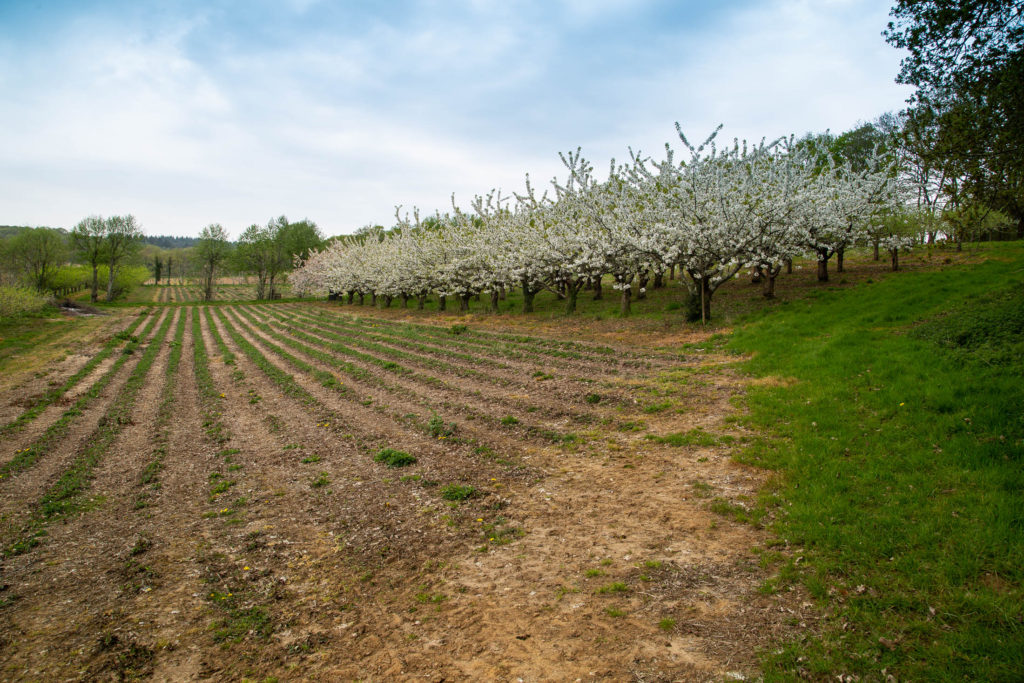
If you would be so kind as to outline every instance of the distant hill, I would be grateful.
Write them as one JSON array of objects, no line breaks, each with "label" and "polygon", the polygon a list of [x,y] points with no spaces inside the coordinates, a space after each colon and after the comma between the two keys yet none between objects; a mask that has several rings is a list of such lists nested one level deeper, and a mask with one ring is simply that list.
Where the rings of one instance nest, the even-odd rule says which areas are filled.
[{"label": "distant hill", "polygon": [[[1,239],[13,236],[24,230],[34,227],[47,227],[45,226],[22,226],[0,225],[0,239]],[[63,232],[67,232],[62,229],[57,228]]]},{"label": "distant hill", "polygon": [[150,236],[146,235],[143,240],[144,243],[154,245],[166,249],[170,249],[185,248],[195,246],[200,240],[196,237],[160,236]]},{"label": "distant hill", "polygon": [[[171,249],[186,248],[194,246],[199,242],[198,237],[190,237],[168,236],[161,235],[157,236],[152,236],[146,235],[142,240],[144,244],[149,244],[157,246],[164,249]],[[20,226],[0,225],[0,239],[4,239],[15,235],[22,231],[36,226]]]}]

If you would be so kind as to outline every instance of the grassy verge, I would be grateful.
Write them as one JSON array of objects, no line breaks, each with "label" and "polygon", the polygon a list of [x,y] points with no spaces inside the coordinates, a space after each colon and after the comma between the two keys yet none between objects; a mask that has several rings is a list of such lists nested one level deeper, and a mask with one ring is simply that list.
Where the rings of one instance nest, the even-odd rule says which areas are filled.
[{"label": "grassy verge", "polygon": [[824,612],[823,633],[787,643],[764,658],[768,681],[853,674],[869,681],[891,675],[900,680],[1020,680],[1024,675],[1024,414],[1024,254],[1020,244],[997,248],[983,265],[907,274],[847,291],[823,291],[814,303],[801,302],[759,315],[734,333],[727,347],[756,355],[745,366],[753,375],[786,378],[753,386],[748,396],[749,422],[772,436],[740,455],[744,460],[779,472],[774,530],[789,553],[765,553],[766,561],[780,561],[778,576],[763,587],[765,593],[785,589],[788,582],[802,582]]}]

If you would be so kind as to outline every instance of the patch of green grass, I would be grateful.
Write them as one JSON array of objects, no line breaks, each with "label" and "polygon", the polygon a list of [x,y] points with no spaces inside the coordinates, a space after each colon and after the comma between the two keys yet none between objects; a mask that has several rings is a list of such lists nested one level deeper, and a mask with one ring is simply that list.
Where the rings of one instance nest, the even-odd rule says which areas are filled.
[{"label": "patch of green grass", "polygon": [[435,413],[428,422],[428,431],[430,435],[439,438],[448,438],[455,434],[457,427],[454,422],[446,424],[442,418]]},{"label": "patch of green grass", "polygon": [[645,438],[652,441],[677,447],[690,446],[695,446],[708,447],[717,445],[719,442],[719,438],[698,427],[683,433],[674,433],[662,436],[648,434]]},{"label": "patch of green grass", "polygon": [[509,415],[504,417],[500,419],[501,424],[508,426],[514,425],[519,423],[519,419],[513,416]]},{"label": "patch of green grass", "polygon": [[310,486],[313,488],[321,488],[329,485],[330,483],[329,474],[325,471],[321,471],[311,482]]},{"label": "patch of green grass", "polygon": [[813,678],[839,671],[866,680],[884,669],[898,680],[1015,680],[1024,670],[1024,425],[1024,357],[1020,332],[1024,305],[1024,249],[1019,242],[985,246],[989,257],[981,264],[926,271],[907,271],[855,289],[827,289],[812,303],[780,307],[755,315],[733,334],[728,349],[753,355],[743,366],[754,376],[787,378],[749,387],[745,422],[776,437],[752,442],[738,457],[741,461],[777,470],[778,498],[786,502],[773,521],[773,530],[805,558],[766,590],[800,582],[831,614],[818,637],[774,645],[763,654],[766,680],[790,679],[802,670]]},{"label": "patch of green grass", "polygon": [[614,582],[598,588],[596,592],[599,594],[623,593],[629,591],[628,586],[622,582]]},{"label": "patch of green grass", "polygon": [[670,408],[675,404],[670,400],[647,405],[643,409],[643,413],[652,414],[662,412]]},{"label": "patch of green grass", "polygon": [[594,393],[588,393],[585,397],[585,401],[589,404],[596,404],[600,403],[602,399],[601,395]]},{"label": "patch of green grass", "polygon": [[661,631],[666,632],[670,632],[674,630],[677,621],[673,618],[667,617],[662,619],[658,623],[658,627]]},{"label": "patch of green grass", "polygon": [[374,457],[375,462],[386,464],[389,468],[397,468],[411,465],[417,462],[416,457],[406,452],[390,448],[382,448]]},{"label": "patch of green grass", "polygon": [[451,501],[463,501],[469,499],[478,493],[474,486],[457,484],[452,483],[441,487],[440,492],[442,498]]}]

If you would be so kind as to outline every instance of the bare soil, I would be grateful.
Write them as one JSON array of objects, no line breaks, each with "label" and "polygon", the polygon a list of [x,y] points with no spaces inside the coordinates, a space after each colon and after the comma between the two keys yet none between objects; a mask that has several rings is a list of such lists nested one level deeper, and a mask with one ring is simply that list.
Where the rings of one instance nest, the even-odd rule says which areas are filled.
[{"label": "bare soil", "polygon": [[[329,352],[333,328],[306,317],[302,306],[226,307],[211,327],[201,306],[166,310],[187,320],[180,367],[169,380],[165,371],[173,346],[165,342],[147,376],[131,416],[91,476],[87,506],[50,524],[37,547],[12,553],[20,526],[119,396],[124,380],[113,381],[75,422],[68,436],[34,466],[0,486],[5,555],[0,566],[0,677],[6,680],[523,680],[737,680],[757,677],[757,652],[790,633],[814,627],[814,610],[798,592],[762,596],[758,589],[769,575],[755,550],[773,542],[767,531],[711,509],[750,507],[765,482],[765,473],[737,464],[731,457],[750,437],[734,419],[747,381],[732,368],[736,359],[711,355],[682,357],[663,336],[636,336],[627,344],[600,331],[589,338],[615,353],[582,350],[577,358],[543,355],[541,342],[487,349],[472,320],[466,335],[452,336],[451,351],[492,359],[493,364],[444,355],[443,337],[416,351],[383,324],[364,336],[405,356],[358,348],[405,371]],[[197,340],[206,348],[215,393],[204,397],[192,360]],[[650,439],[697,429],[712,435],[708,445],[673,446]],[[373,458],[385,446],[415,455],[415,464],[393,470]],[[28,426],[17,444],[27,444],[59,415],[54,408]],[[74,373],[104,336],[101,332],[56,374]],[[161,423],[158,410],[168,380],[174,400],[171,420]],[[15,404],[31,377],[10,382],[4,405]],[[325,351],[359,369],[354,377],[323,357]],[[521,353],[544,356],[543,379]],[[280,337],[299,341],[292,329],[317,339],[286,347]],[[164,443],[155,481],[145,478]],[[112,335],[124,322],[112,317],[104,329]],[[586,347],[586,333],[561,333]],[[223,338],[233,359],[217,349],[215,334]],[[81,392],[101,374],[100,367],[83,380]],[[193,315],[200,320],[201,338],[191,336]],[[274,352],[277,345],[312,371]],[[290,385],[275,379],[274,368],[292,377]]]}]

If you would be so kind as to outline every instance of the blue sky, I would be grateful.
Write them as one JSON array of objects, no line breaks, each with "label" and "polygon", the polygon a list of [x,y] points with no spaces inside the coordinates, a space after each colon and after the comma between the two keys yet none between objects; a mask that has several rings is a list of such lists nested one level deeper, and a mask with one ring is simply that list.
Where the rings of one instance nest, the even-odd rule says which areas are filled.
[{"label": "blue sky", "polygon": [[493,187],[519,191],[526,171],[539,185],[561,170],[557,152],[580,147],[599,170],[613,157],[625,159],[629,146],[657,155],[674,136],[675,120],[695,140],[722,123],[724,136],[754,139],[829,129],[838,132],[902,106],[910,91],[893,83],[901,55],[881,39],[891,0],[791,0],[708,2],[642,0],[330,2],[326,0],[131,2],[6,2],[0,9],[0,223],[70,227],[86,215],[134,213],[148,234],[195,235],[207,223],[221,222],[233,236],[276,215],[313,219],[327,235],[351,232],[367,223],[391,224],[396,203],[428,213],[449,207],[452,192],[461,206]]}]

